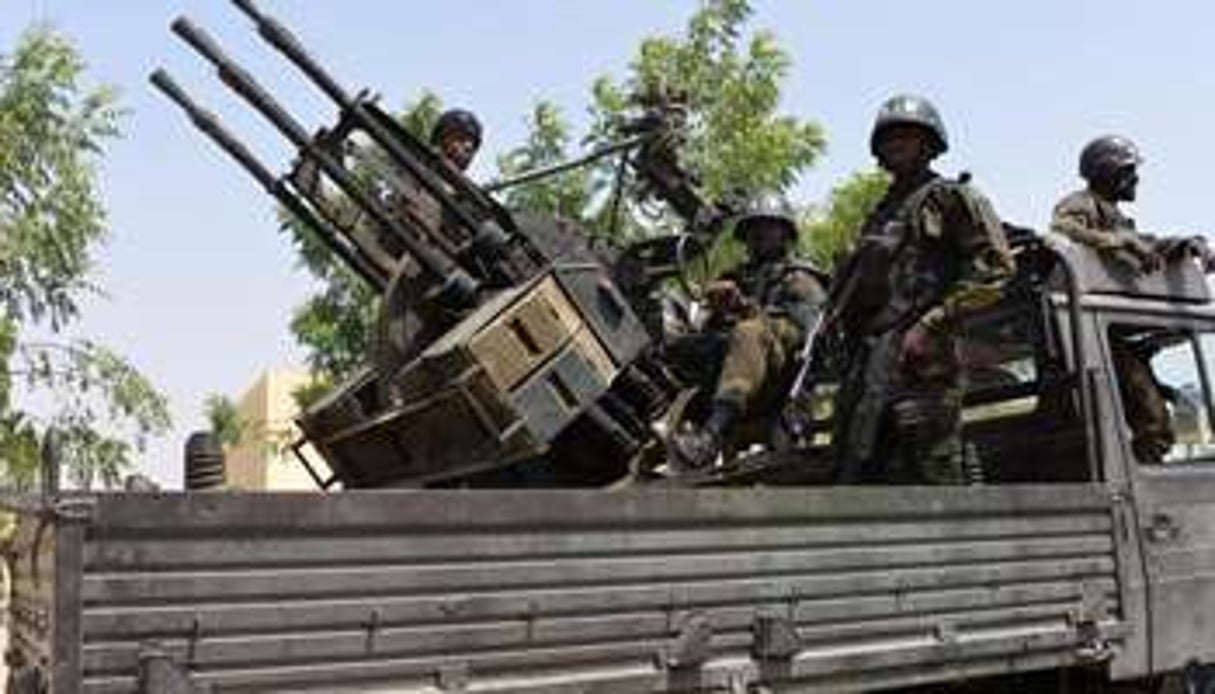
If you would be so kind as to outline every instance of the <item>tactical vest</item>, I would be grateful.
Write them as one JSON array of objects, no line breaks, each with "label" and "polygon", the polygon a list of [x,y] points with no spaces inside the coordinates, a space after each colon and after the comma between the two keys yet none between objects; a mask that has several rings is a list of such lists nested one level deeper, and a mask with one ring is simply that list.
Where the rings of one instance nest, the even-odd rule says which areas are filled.
[{"label": "tactical vest", "polygon": [[870,318],[859,326],[864,334],[878,334],[906,327],[943,299],[946,290],[960,274],[959,260],[947,245],[943,228],[926,228],[921,212],[922,207],[932,196],[961,185],[958,181],[934,176],[895,204],[878,209],[867,223],[863,233],[873,248],[882,248],[888,258],[888,270],[882,274],[880,268],[868,267],[864,269],[871,282],[886,282],[882,301]]},{"label": "tactical vest", "polygon": [[802,328],[806,328],[806,309],[814,307],[795,306],[791,304],[802,303],[804,299],[793,296],[787,291],[788,281],[796,274],[808,275],[821,285],[825,285],[825,278],[823,273],[809,263],[795,259],[784,259],[773,262],[748,264],[741,267],[735,280],[739,287],[741,293],[762,308],[765,313],[771,315],[786,315],[798,322]]}]

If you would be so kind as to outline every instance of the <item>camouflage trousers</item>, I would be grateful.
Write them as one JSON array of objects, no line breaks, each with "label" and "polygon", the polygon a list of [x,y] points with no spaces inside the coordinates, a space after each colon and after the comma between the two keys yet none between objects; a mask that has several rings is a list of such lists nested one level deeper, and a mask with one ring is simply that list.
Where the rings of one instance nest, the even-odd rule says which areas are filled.
[{"label": "camouflage trousers", "polygon": [[953,338],[940,338],[929,363],[919,364],[914,370],[905,366],[901,358],[902,331],[890,331],[866,339],[849,364],[835,401],[833,438],[836,463],[836,482],[846,484],[876,483],[944,485],[965,483],[961,434],[962,387]]},{"label": "camouflage trousers", "polygon": [[791,321],[781,318],[758,315],[738,320],[730,329],[714,396],[718,400],[734,403],[743,412],[749,415],[778,411],[791,376],[790,371],[793,357],[801,346],[801,330]]},{"label": "camouflage trousers", "polygon": [[1175,440],[1167,405],[1150,367],[1143,358],[1137,355],[1120,340],[1114,339],[1111,345],[1111,353],[1127,422],[1132,431],[1132,450],[1141,463],[1159,463],[1172,446]]}]

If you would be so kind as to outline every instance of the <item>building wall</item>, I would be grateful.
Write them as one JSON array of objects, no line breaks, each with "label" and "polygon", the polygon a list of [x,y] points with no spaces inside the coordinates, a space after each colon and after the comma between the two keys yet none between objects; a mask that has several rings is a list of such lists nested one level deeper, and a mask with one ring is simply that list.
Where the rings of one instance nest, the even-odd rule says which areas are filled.
[{"label": "building wall", "polygon": [[[227,483],[229,488],[256,490],[315,490],[317,486],[305,469],[295,458],[287,446],[299,437],[293,420],[298,411],[292,393],[308,381],[308,374],[300,368],[277,368],[263,372],[236,403],[237,414],[248,424],[240,445],[227,451]],[[305,453],[313,464],[323,468],[317,472],[323,476],[328,474],[318,456],[306,448]]]}]

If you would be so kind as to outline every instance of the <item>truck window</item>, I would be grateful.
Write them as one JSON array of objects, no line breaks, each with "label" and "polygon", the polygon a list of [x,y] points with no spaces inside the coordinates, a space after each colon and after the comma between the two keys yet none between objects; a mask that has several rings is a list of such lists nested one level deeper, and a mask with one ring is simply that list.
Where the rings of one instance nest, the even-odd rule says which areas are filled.
[{"label": "truck window", "polygon": [[964,423],[988,421],[1021,415],[1034,410],[1038,402],[1037,385],[1039,380],[1035,341],[1034,318],[1028,310],[1015,310],[994,311],[970,321],[960,343],[961,356],[966,375],[967,393],[963,419]]},{"label": "truck window", "polygon": [[967,461],[973,475],[989,483],[1075,481],[1087,479],[1085,430],[1076,411],[1075,380],[1064,362],[1051,312],[1045,310],[1041,298],[1034,294],[1012,295],[996,306],[967,320],[960,346],[967,384],[963,417],[963,432],[967,447]]},{"label": "truck window", "polygon": [[1211,375],[1215,366],[1215,333],[1201,333],[1186,329],[1120,324],[1110,327],[1110,351],[1126,426],[1134,455],[1141,464],[1168,465],[1196,462],[1215,462],[1215,443],[1211,415]]}]

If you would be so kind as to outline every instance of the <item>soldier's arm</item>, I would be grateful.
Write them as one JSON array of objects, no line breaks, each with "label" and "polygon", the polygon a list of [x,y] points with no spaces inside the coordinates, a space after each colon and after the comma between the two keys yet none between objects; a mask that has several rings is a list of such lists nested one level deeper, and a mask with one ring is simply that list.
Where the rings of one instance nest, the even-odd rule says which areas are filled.
[{"label": "soldier's arm", "polygon": [[1124,247],[1126,239],[1123,234],[1098,228],[1095,222],[1096,211],[1090,202],[1069,196],[1056,205],[1052,217],[1051,229],[1068,237],[1074,241],[1104,251],[1116,250]]},{"label": "soldier's arm", "polygon": [[946,288],[940,304],[931,308],[919,321],[929,331],[947,330],[969,315],[998,301],[1003,287],[1015,270],[1013,258],[1001,224],[989,201],[975,190],[966,186],[951,187],[943,190],[943,195],[925,206],[925,226],[931,234],[934,228],[939,231],[943,243],[957,255],[959,271],[956,280]]},{"label": "soldier's arm", "polygon": [[823,307],[827,299],[827,294],[822,282],[808,270],[797,269],[788,273],[782,281],[781,288],[773,302],[764,308],[766,314],[775,319],[789,321],[800,331],[804,332],[813,323],[814,317]]}]

